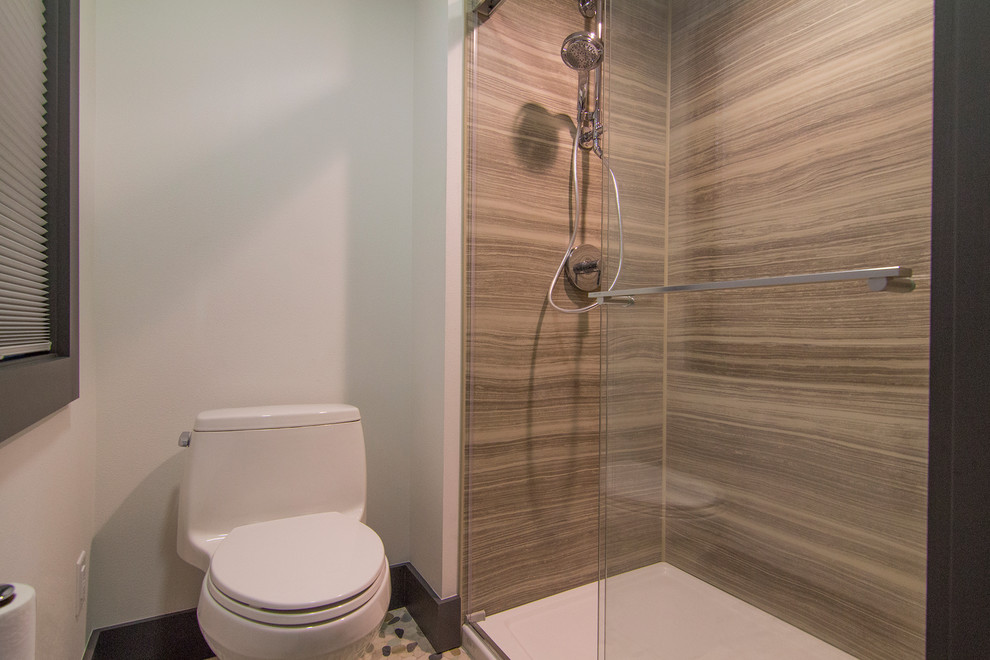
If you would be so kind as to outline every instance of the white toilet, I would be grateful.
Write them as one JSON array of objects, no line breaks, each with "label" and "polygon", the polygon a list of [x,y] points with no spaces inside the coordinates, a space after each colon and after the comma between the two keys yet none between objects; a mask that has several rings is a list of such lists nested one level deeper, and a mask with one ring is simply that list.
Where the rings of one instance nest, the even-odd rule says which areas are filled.
[{"label": "white toilet", "polygon": [[205,639],[221,660],[342,660],[359,656],[385,618],[391,593],[388,563],[381,540],[365,523],[366,461],[359,409],[345,404],[273,406],[206,411],[197,416],[193,431],[179,439],[187,454],[180,490],[177,549],[181,558],[206,572],[196,613]]}]

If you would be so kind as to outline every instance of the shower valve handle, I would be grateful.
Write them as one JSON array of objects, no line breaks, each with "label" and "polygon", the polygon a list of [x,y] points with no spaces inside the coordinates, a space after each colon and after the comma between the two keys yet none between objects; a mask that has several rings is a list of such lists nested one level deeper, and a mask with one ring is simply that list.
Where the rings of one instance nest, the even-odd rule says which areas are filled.
[{"label": "shower valve handle", "polygon": [[598,272],[600,260],[596,259],[588,259],[573,265],[573,270],[575,274],[588,274]]},{"label": "shower valve handle", "polygon": [[580,290],[588,292],[600,289],[602,255],[600,249],[590,244],[585,244],[572,249],[566,258],[566,274],[571,283]]}]

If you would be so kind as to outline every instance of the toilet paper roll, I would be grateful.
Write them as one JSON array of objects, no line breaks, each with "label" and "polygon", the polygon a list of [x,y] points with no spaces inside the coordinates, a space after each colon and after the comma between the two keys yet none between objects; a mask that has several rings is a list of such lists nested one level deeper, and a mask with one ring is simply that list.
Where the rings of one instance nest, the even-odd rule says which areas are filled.
[{"label": "toilet paper roll", "polygon": [[29,585],[18,583],[11,583],[15,590],[13,599],[0,608],[0,657],[4,660],[35,660],[36,609],[35,590]]}]

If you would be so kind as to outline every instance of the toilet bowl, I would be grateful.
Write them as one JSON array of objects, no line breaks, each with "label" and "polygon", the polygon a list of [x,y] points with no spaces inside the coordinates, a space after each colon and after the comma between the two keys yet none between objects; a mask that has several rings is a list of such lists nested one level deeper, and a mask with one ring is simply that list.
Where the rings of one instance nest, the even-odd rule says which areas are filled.
[{"label": "toilet bowl", "polygon": [[220,660],[349,660],[362,654],[386,617],[391,593],[388,561],[380,537],[363,522],[366,495],[363,433],[357,408],[334,404],[318,406],[277,406],[202,412],[186,445],[190,451],[180,488],[179,555],[205,572],[197,609],[198,622],[207,642]]},{"label": "toilet bowl", "polygon": [[339,513],[321,513],[236,527],[217,547],[202,586],[198,608],[199,623],[210,645],[222,660],[269,660],[285,658],[296,660],[344,660],[360,654],[377,630],[388,609],[391,592],[388,565],[380,539],[370,528]]}]

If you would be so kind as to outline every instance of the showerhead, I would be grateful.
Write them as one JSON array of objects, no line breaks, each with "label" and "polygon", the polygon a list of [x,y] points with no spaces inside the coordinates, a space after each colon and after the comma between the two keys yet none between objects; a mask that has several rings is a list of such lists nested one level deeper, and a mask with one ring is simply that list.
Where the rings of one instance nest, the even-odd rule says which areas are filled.
[{"label": "showerhead", "polygon": [[600,65],[604,55],[604,46],[601,40],[589,32],[581,31],[572,34],[565,38],[561,48],[561,58],[566,65],[575,70],[585,72],[593,70]]},{"label": "showerhead", "polygon": [[[598,136],[602,130],[600,126],[602,78],[602,64],[605,53],[604,42],[592,32],[580,31],[566,37],[561,48],[561,58],[568,67],[578,72],[578,83],[576,125],[577,129],[576,138],[584,149],[596,148],[596,153],[602,154],[598,151]],[[590,94],[590,71],[595,71],[594,98]]]}]

